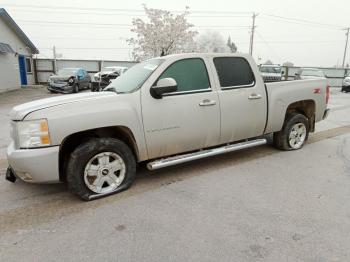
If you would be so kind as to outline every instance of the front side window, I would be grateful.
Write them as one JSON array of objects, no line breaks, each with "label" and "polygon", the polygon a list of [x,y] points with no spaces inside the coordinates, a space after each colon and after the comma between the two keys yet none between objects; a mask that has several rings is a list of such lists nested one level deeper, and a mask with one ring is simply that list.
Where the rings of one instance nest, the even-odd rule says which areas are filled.
[{"label": "front side window", "polygon": [[189,58],[191,59],[186,59],[178,61],[174,63],[165,70],[162,74],[159,79],[170,78],[174,78],[178,85],[178,92],[185,92],[206,90],[210,88],[210,83],[207,71],[205,64],[203,60],[199,58]]},{"label": "front side window", "polygon": [[254,74],[247,60],[243,58],[239,57],[218,57],[214,58],[214,62],[219,79],[221,87],[224,88],[238,88],[244,86],[244,87],[253,86],[255,83],[255,79]]}]

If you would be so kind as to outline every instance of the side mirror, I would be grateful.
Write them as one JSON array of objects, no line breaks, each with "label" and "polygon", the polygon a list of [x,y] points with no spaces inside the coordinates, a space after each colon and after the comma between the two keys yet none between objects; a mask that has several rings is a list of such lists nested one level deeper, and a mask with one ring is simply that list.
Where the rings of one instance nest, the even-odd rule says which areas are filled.
[{"label": "side mirror", "polygon": [[158,99],[162,98],[163,94],[175,92],[177,91],[177,83],[175,79],[171,78],[166,78],[159,80],[156,85],[156,86],[151,87],[150,91],[152,96],[157,99]]},{"label": "side mirror", "polygon": [[282,71],[281,74],[284,75],[285,73],[286,72]]}]

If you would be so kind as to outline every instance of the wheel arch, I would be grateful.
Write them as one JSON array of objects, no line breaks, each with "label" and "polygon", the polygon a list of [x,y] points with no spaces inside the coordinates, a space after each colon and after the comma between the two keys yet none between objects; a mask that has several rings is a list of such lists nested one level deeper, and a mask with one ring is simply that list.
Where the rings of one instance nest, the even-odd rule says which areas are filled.
[{"label": "wheel arch", "polygon": [[138,161],[139,157],[139,152],[137,144],[133,133],[128,127],[124,126],[110,126],[108,127],[104,127],[86,130],[71,134],[69,136],[65,137],[60,146],[59,155],[59,178],[63,183],[66,179],[66,172],[65,172],[70,154],[82,143],[92,138],[115,138],[120,140],[124,142],[131,150],[135,156]]},{"label": "wheel arch", "polygon": [[292,113],[298,113],[302,114],[307,117],[309,124],[309,128],[310,132],[314,132],[315,130],[315,118],[316,108],[316,104],[314,100],[303,100],[295,102],[294,102],[290,104],[287,108],[284,121],[286,120],[288,116]]}]

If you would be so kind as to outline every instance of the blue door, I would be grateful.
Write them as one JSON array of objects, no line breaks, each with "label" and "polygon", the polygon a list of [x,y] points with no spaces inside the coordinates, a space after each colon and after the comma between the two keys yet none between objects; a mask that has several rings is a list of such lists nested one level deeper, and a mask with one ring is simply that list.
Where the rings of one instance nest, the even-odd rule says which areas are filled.
[{"label": "blue door", "polygon": [[19,59],[19,66],[21,82],[21,85],[27,85],[27,76],[26,72],[25,57],[20,55],[18,59]]}]

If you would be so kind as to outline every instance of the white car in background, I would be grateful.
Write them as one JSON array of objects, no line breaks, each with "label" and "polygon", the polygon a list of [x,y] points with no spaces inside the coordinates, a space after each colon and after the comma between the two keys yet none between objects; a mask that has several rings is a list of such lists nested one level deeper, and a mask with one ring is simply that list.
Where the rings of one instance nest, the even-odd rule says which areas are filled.
[{"label": "white car in background", "polygon": [[301,68],[295,75],[295,80],[301,80],[312,79],[327,78],[327,77],[323,71],[319,69],[311,68]]},{"label": "white car in background", "polygon": [[123,74],[128,70],[128,67],[115,66],[111,66],[109,67],[103,67],[102,70],[94,75],[94,79],[95,81],[99,81],[101,76],[105,75],[114,74],[122,75]]},{"label": "white car in background", "polygon": [[105,67],[99,72],[94,75],[94,78],[92,84],[91,90],[94,91],[100,91],[111,83],[111,81],[117,78],[125,73],[128,69],[128,67],[115,66],[111,66],[109,67]]},{"label": "white car in background", "polygon": [[263,64],[259,66],[259,69],[263,78],[264,82],[274,82],[281,81],[282,79],[282,74],[283,76],[284,72],[282,72],[282,67],[279,65],[271,65]]},{"label": "white car in background", "polygon": [[342,86],[342,90],[340,91],[345,92],[350,92],[350,74],[349,72],[345,78],[344,78]]}]

